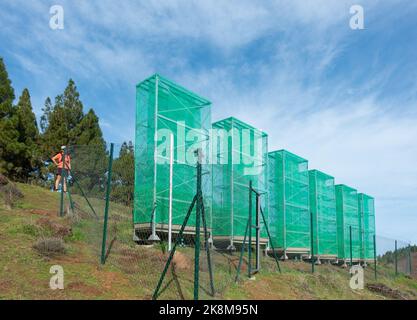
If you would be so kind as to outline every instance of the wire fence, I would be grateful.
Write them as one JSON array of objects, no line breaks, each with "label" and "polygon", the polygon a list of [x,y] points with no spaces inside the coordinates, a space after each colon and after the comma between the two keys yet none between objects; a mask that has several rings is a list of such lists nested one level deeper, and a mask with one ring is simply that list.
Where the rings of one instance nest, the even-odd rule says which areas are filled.
[{"label": "wire fence", "polygon": [[[122,271],[137,290],[137,295],[150,299],[192,299],[197,296],[201,299],[218,299],[238,281],[253,275],[248,270],[257,271],[255,248],[256,228],[250,228],[253,241],[250,268],[248,263],[249,253],[247,242],[236,242],[234,250],[216,247],[212,236],[213,232],[210,205],[212,199],[204,199],[212,195],[198,192],[198,171],[195,167],[195,176],[194,195],[182,205],[183,213],[177,213],[177,222],[169,226],[168,222],[154,223],[152,209],[148,214],[148,223],[134,224],[134,183],[135,177],[134,152],[132,144],[112,144],[104,148],[93,146],[70,146],[63,155],[70,157],[70,165],[61,172],[62,177],[58,189],[66,191],[61,193],[57,204],[59,216],[68,216],[72,221],[73,233],[85,242],[92,255],[94,262],[99,266]],[[403,241],[375,236],[374,246],[367,249],[375,254],[367,254],[365,259],[351,259],[344,257],[344,262],[366,266],[366,281],[377,281],[378,277],[417,276],[416,248]],[[260,269],[265,273],[277,273],[279,268],[274,258],[271,240],[267,246],[261,249],[258,256]],[[319,259],[305,259],[315,265]],[[341,264],[336,258],[328,263]],[[238,268],[240,272],[239,280],[237,278]],[[201,171],[209,170],[203,166]],[[175,248],[175,254],[170,254]]]}]

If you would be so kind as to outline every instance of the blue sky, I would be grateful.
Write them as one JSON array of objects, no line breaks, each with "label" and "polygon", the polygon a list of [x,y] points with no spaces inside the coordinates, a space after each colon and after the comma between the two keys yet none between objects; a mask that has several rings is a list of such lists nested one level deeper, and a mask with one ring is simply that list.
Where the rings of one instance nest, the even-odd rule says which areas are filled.
[{"label": "blue sky", "polygon": [[[377,231],[380,235],[417,242],[417,3],[413,1],[347,1],[341,0],[313,1],[173,1],[80,1],[34,1],[15,0],[0,2],[0,55],[4,58],[17,95],[27,86],[30,91],[35,110],[39,117],[46,96],[54,97],[63,91],[69,78],[75,79],[86,109],[92,107],[97,112],[106,140],[117,142],[134,139],[135,83],[157,72],[212,100],[213,121],[232,115],[266,131],[269,135],[270,150],[285,148],[309,160],[309,166],[326,172],[336,177],[336,182],[349,185],[376,197]],[[349,29],[349,7],[354,4],[363,5],[365,12],[365,30]],[[56,4],[64,6],[64,30],[49,29],[49,7]]]}]

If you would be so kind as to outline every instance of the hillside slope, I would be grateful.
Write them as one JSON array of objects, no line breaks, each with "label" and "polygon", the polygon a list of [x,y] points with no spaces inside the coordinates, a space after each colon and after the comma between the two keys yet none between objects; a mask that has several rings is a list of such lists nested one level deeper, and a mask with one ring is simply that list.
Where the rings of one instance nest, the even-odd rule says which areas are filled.
[{"label": "hillside slope", "polygon": [[[76,219],[58,217],[59,199],[60,195],[38,187],[18,184],[24,196],[11,211],[0,206],[0,299],[149,299],[154,289],[166,258],[160,249],[160,245],[150,246],[139,246],[133,243],[115,245],[105,266],[99,264],[100,221],[93,228],[81,216]],[[294,261],[282,263],[283,274],[277,273],[273,259],[265,256],[262,261],[263,271],[250,281],[242,273],[241,280],[237,285],[233,283],[238,257],[225,254],[215,253],[215,286],[223,288],[214,298],[223,299],[389,299],[393,298],[417,299],[417,280],[402,275],[394,277],[391,270],[380,266],[378,273],[378,283],[376,287],[371,268],[366,269],[366,284],[375,289],[350,290],[348,270],[325,264],[316,267],[316,274],[310,274],[311,266],[307,263]],[[175,272],[179,275],[163,298],[179,299],[192,297],[192,248],[180,248],[179,254],[175,258]],[[50,269],[52,265],[62,265],[65,273],[65,290],[53,290],[49,289]],[[45,254],[39,247],[40,240],[51,239],[63,239],[64,249],[53,254]],[[202,263],[202,286],[206,285],[206,266]],[[131,235],[128,223],[123,229],[117,231]],[[202,298],[209,298],[203,294]]]}]

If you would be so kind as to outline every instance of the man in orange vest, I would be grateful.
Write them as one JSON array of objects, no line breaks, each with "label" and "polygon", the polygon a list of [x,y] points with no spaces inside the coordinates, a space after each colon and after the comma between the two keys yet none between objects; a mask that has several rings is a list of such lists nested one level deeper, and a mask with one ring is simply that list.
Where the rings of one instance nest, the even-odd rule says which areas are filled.
[{"label": "man in orange vest", "polygon": [[[68,151],[65,153],[66,146],[62,146],[60,152],[53,157],[52,156],[52,160],[57,167],[57,170],[55,184],[55,191],[57,191],[60,183],[62,175],[64,172],[65,176],[63,177],[68,177],[71,169],[71,160],[70,155]],[[63,191],[66,192],[66,178],[64,178],[63,185]],[[65,159],[64,160],[64,155],[65,155]]]}]

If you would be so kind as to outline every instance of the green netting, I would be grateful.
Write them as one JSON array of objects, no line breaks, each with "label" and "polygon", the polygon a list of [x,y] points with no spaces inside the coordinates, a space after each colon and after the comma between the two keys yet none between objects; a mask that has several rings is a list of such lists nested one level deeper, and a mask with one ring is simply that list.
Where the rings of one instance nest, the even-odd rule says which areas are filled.
[{"label": "green netting", "polygon": [[361,224],[362,236],[362,259],[370,260],[374,258],[373,238],[375,234],[375,219],[374,198],[365,194],[361,193],[358,196],[358,205]]},{"label": "green netting", "polygon": [[[164,234],[168,229],[169,205],[169,164],[170,136],[173,135],[174,142],[173,159],[173,174],[172,189],[173,207],[172,215],[173,233],[179,230],[196,190],[196,158],[193,152],[198,148],[202,148],[204,155],[208,155],[209,145],[209,131],[211,127],[211,121],[210,102],[158,75],[154,75],[137,85],[136,108],[135,170],[134,217],[135,229],[140,230],[150,230],[153,212],[154,212],[156,231]],[[211,222],[211,176],[209,165],[204,165],[203,188],[207,219]],[[193,214],[187,226],[193,226],[195,222]],[[203,160],[210,157],[205,156]]]},{"label": "green netting", "polygon": [[310,207],[313,217],[313,235],[314,239],[313,243],[314,247],[314,254],[325,257],[333,256],[337,257],[337,228],[336,205],[336,200],[334,184],[334,178],[331,176],[317,170],[309,170],[310,196]]},{"label": "green netting", "polygon": [[286,252],[309,252],[311,243],[310,234],[309,192],[308,161],[300,157],[285,150],[276,151],[269,152],[268,156],[269,202],[269,225],[274,244]]},{"label": "green netting", "polygon": [[[336,195],[337,220],[338,238],[338,258],[344,260],[350,259],[350,252],[352,251],[352,258],[356,260],[360,259],[361,255],[361,240],[360,221],[358,207],[358,197],[357,190],[345,185],[335,185]],[[350,247],[350,230],[352,234],[352,249]]]},{"label": "green netting", "polygon": [[[249,211],[249,181],[252,181],[253,188],[262,193],[261,206],[267,220],[267,172],[266,168],[267,160],[267,134],[237,119],[232,117],[213,123],[213,139],[212,143],[213,153],[213,233],[215,240],[220,246],[222,241],[232,247],[234,242],[242,242],[247,224]],[[267,234],[261,221],[261,240],[266,246],[267,242]],[[253,197],[253,224],[255,224],[255,197]],[[252,230],[254,236],[256,230]]]}]

